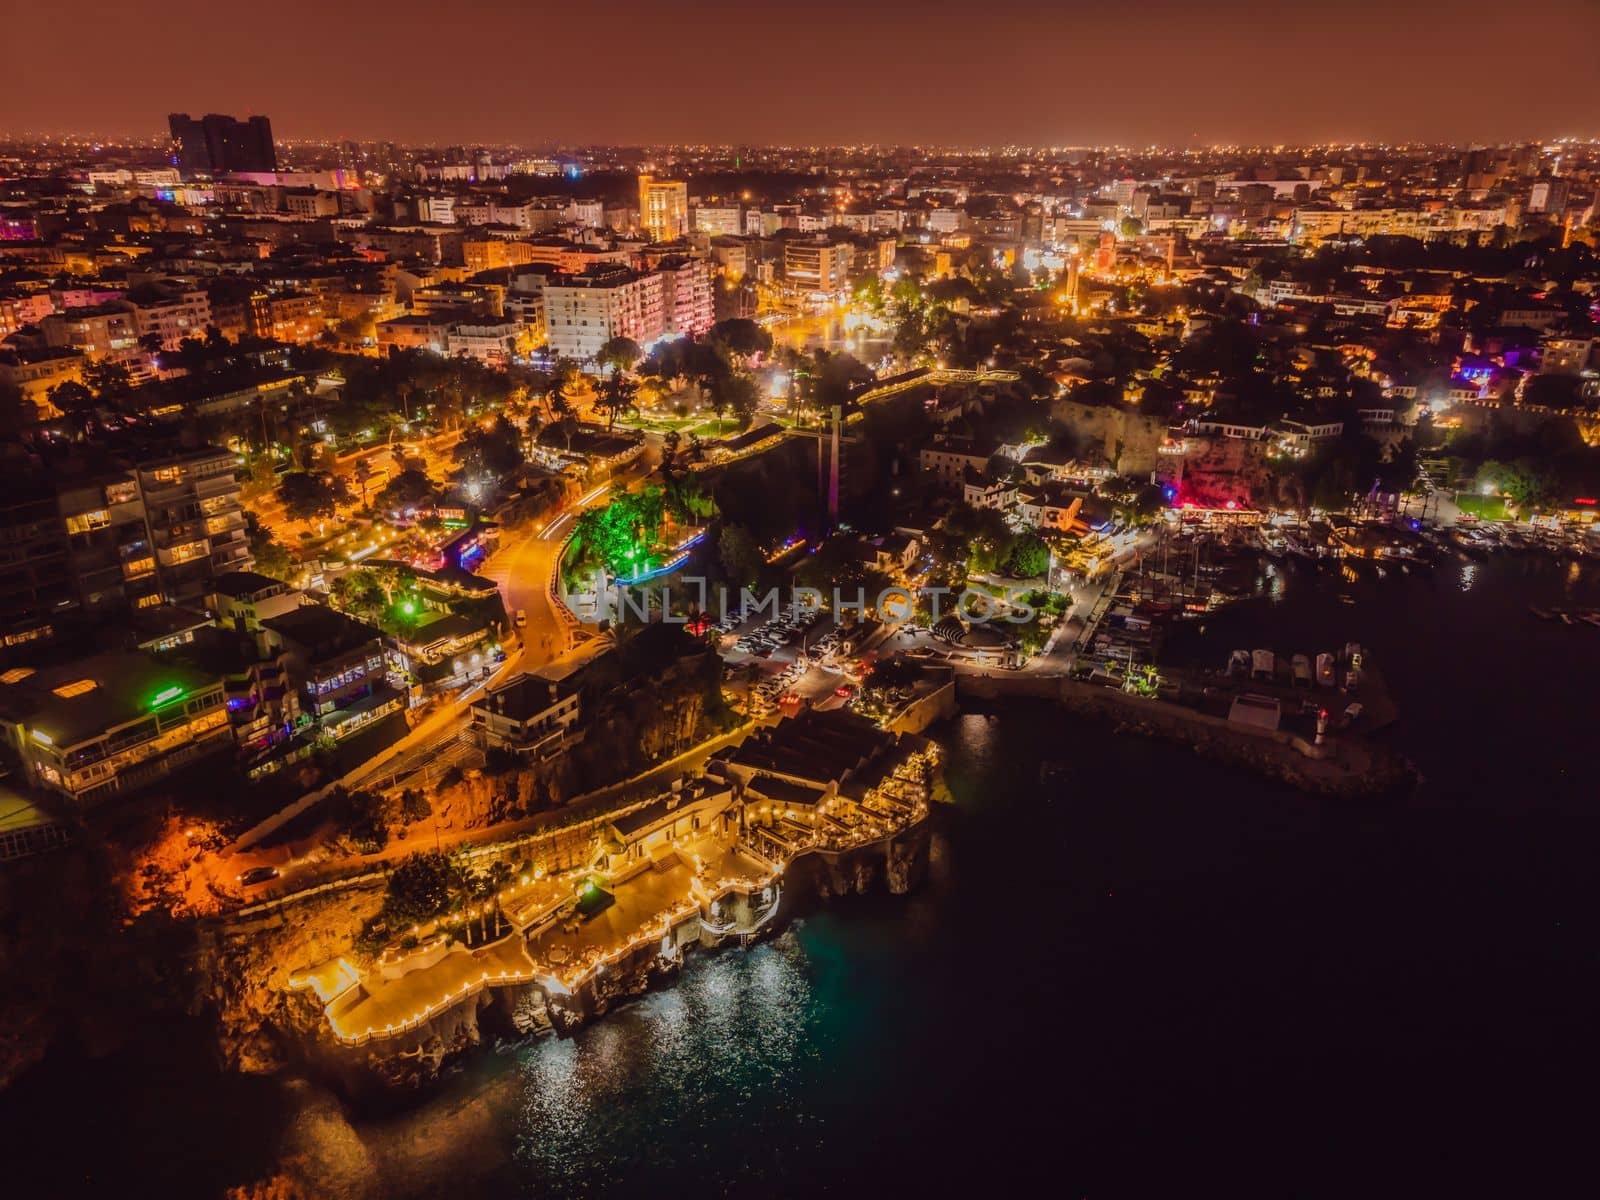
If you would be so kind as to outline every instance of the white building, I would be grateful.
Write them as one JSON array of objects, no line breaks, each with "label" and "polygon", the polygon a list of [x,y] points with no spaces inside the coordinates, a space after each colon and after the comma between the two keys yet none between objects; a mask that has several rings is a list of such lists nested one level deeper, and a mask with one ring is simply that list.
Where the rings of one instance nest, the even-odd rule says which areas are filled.
[{"label": "white building", "polygon": [[695,206],[693,225],[695,230],[714,236],[722,235],[737,236],[744,232],[744,221],[742,209],[737,205],[729,206]]},{"label": "white building", "polygon": [[446,351],[450,356],[463,355],[491,365],[505,364],[514,355],[519,326],[513,320],[486,324],[462,323],[451,326],[446,335]]},{"label": "white building", "polygon": [[642,346],[661,337],[666,328],[663,291],[666,277],[661,273],[641,273],[615,266],[592,269],[580,275],[552,277],[545,285],[544,296],[548,347],[552,355],[591,362],[604,344],[613,337],[628,337]]}]

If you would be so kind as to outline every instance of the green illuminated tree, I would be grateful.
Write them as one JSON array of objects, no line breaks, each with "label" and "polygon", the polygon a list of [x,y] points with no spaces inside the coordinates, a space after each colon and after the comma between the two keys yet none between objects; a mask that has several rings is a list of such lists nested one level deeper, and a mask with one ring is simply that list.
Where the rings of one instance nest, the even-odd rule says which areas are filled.
[{"label": "green illuminated tree", "polygon": [[1018,535],[1012,543],[1003,566],[1003,573],[1013,578],[1030,579],[1044,576],[1049,569],[1050,551],[1046,543],[1036,532],[1029,530]]}]

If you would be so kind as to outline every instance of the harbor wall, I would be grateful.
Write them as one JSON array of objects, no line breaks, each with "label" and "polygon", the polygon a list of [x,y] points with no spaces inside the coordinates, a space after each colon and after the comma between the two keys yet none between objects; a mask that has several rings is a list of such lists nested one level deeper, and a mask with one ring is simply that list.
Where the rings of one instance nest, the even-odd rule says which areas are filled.
[{"label": "harbor wall", "polygon": [[1048,700],[1073,713],[1112,723],[1118,731],[1154,737],[1191,746],[1196,752],[1221,761],[1243,766],[1310,792],[1337,795],[1368,795],[1386,792],[1411,782],[1413,770],[1398,756],[1363,739],[1331,735],[1319,746],[1293,733],[1249,727],[1181,705],[1063,677],[1010,673],[985,675],[965,674],[958,677],[958,694],[963,700],[982,701],[1021,696]]}]

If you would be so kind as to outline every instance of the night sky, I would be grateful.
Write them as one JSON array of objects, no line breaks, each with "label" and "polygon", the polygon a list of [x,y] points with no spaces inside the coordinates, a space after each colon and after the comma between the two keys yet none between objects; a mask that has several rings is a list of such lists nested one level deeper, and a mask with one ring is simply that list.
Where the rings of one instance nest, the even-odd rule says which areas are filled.
[{"label": "night sky", "polygon": [[1600,0],[1548,0],[1527,10],[1496,0],[1365,0],[1304,6],[1243,0],[1127,3],[1004,0],[817,0],[801,5],[715,0],[551,4],[517,0],[279,0],[263,5],[173,0],[83,0],[70,6],[15,0],[4,19],[10,53],[0,79],[0,132],[159,133],[169,111],[265,112],[279,137],[383,137],[403,142],[719,143],[1182,144],[1332,140],[1496,140],[1600,134]]}]

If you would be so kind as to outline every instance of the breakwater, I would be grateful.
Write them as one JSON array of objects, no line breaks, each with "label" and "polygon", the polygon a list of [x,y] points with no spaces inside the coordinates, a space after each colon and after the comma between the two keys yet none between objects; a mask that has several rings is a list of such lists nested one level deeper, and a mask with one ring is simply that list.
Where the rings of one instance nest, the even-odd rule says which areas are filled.
[{"label": "breakwater", "polygon": [[1415,781],[1415,772],[1401,756],[1362,737],[1332,734],[1320,744],[1287,731],[1256,728],[1180,704],[1062,677],[1013,673],[961,674],[957,681],[957,695],[963,701],[982,701],[1013,697],[1032,697],[1049,701],[1074,714],[1110,723],[1117,731],[1184,744],[1205,757],[1246,768],[1317,794],[1370,797],[1408,786]]}]

